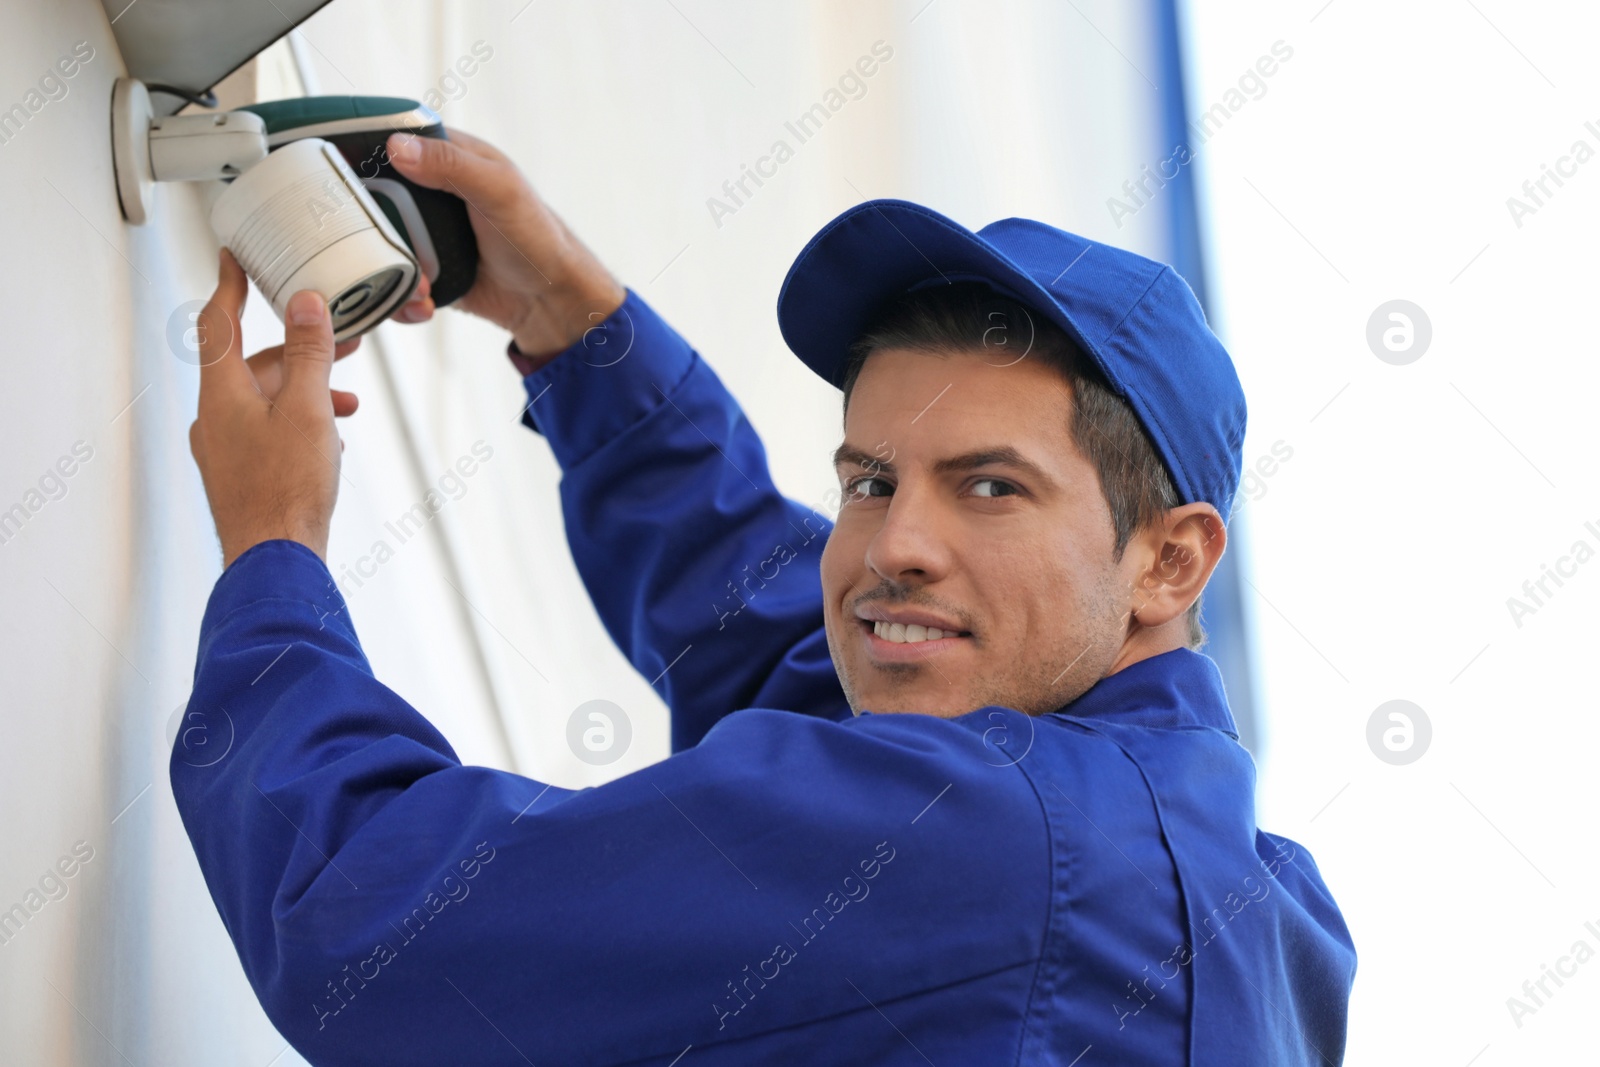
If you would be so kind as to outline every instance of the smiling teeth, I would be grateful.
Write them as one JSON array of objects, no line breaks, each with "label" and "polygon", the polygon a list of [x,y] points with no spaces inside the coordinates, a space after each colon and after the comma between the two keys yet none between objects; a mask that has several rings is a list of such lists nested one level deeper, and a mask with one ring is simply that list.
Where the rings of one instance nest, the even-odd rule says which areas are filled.
[{"label": "smiling teeth", "polygon": [[[947,632],[940,629],[916,624],[907,625],[874,621],[874,633],[880,638],[897,643],[914,643],[940,639],[947,636]],[[956,632],[948,632],[948,636],[956,636]]]}]

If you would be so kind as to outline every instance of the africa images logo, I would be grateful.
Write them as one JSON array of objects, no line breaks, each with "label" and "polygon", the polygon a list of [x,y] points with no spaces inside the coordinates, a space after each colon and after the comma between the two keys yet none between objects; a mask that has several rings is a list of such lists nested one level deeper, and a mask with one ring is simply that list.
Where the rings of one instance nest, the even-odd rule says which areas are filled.
[{"label": "africa images logo", "polygon": [[70,80],[97,55],[94,49],[86,40],[75,43],[71,55],[63,55],[37,79],[37,87],[28,89],[21,101],[0,111],[0,144],[7,144],[20,135],[27,124],[50,103],[65,99],[70,91]]},{"label": "africa images logo", "polygon": [[829,891],[821,904],[801,919],[798,927],[792,920],[788,924],[798,937],[792,941],[787,939],[776,942],[769,956],[759,961],[754,970],[747,963],[739,975],[725,983],[728,993],[710,1004],[719,1021],[718,1031],[726,1028],[729,1019],[740,1014],[770,982],[778,979],[783,973],[783,969],[798,958],[800,950],[815,940],[851,903],[864,901],[871,892],[870,884],[896,856],[896,851],[886,840],[875,845],[873,856],[859,861],[856,868],[844,876],[838,889]]}]

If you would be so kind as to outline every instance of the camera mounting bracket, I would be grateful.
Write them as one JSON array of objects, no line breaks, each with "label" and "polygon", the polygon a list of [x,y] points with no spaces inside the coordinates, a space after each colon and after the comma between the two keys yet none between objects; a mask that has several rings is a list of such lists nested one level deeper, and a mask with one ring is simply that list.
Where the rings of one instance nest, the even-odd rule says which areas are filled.
[{"label": "camera mounting bracket", "polygon": [[180,116],[153,117],[147,88],[137,79],[119,78],[114,85],[112,99],[112,134],[113,162],[120,205],[125,219],[135,225],[147,222],[152,206],[153,184],[158,181],[193,181],[232,178],[266,157],[268,150],[266,124],[261,117],[245,110]]}]

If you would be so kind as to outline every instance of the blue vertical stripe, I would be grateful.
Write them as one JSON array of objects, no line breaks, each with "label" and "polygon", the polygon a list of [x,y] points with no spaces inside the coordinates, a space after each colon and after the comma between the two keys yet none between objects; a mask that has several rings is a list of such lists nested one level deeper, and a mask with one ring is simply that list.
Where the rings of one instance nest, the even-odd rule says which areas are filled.
[{"label": "blue vertical stripe", "polygon": [[[1252,669],[1252,648],[1244,620],[1244,581],[1238,566],[1242,553],[1244,516],[1229,517],[1230,545],[1207,586],[1201,618],[1210,635],[1205,652],[1218,663],[1244,746],[1257,753],[1260,733],[1256,711]],[[1184,50],[1177,0],[1153,0],[1159,62],[1160,125],[1162,132],[1161,158],[1192,159],[1195,147],[1190,141]],[[1169,244],[1166,258],[1189,283],[1210,320],[1213,316],[1206,274],[1193,161],[1178,168],[1178,174],[1169,180],[1164,172]]]}]

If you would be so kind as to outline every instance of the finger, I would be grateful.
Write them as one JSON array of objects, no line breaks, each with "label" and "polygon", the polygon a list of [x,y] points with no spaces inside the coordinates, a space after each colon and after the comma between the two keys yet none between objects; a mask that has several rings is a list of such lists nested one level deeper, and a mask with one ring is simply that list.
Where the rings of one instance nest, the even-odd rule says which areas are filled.
[{"label": "finger", "polygon": [[431,285],[425,274],[419,274],[417,286],[407,301],[393,316],[398,321],[404,323],[417,323],[427,321],[432,317],[434,306],[431,296]]},{"label": "finger", "polygon": [[351,415],[357,410],[359,403],[357,395],[348,391],[333,389],[330,393],[334,416],[339,417],[345,417]]},{"label": "finger", "polygon": [[246,359],[246,363],[253,371],[257,371],[281,360],[283,348],[281,344],[268,347],[259,351]]},{"label": "finger", "polygon": [[[261,350],[245,360],[255,378],[258,389],[270,399],[276,397],[283,383],[283,344]],[[360,345],[360,336],[340,342],[335,346],[333,359],[337,361],[354,352]]]},{"label": "finger", "polygon": [[254,377],[258,390],[269,399],[276,398],[282,384],[282,365],[283,345],[277,345],[263,350],[247,358],[245,362]]},{"label": "finger", "polygon": [[480,155],[452,141],[394,133],[386,144],[389,158],[403,176],[422,186],[453,193],[492,214],[511,204],[518,191],[519,174],[509,162]]},{"label": "finger", "polygon": [[243,270],[226,248],[219,253],[219,271],[217,288],[198,316],[198,330],[200,377],[200,409],[204,410],[246,390],[255,391],[254,381],[242,354],[242,330],[239,319],[248,294],[248,283]]},{"label": "finger", "polygon": [[292,296],[286,308],[283,354],[284,378],[281,396],[284,402],[310,410],[326,405],[334,350],[332,322],[326,304],[320,294],[313,290],[300,290]]},{"label": "finger", "polygon": [[428,321],[432,318],[436,308],[431,300],[409,303],[404,306],[393,316],[396,321],[408,324],[414,324]]},{"label": "finger", "polygon": [[452,125],[447,132],[447,138],[473,154],[488,159],[511,163],[510,158],[503,152],[488,142]]}]

